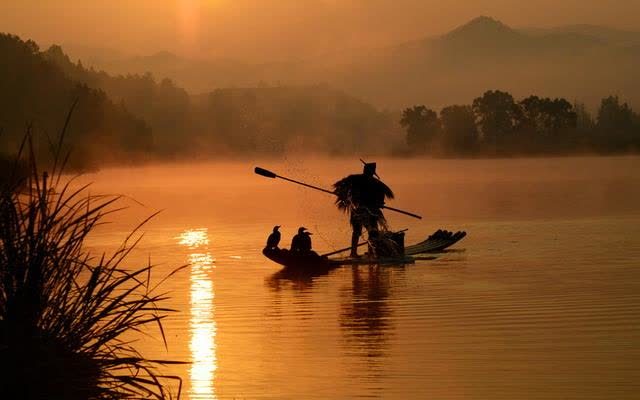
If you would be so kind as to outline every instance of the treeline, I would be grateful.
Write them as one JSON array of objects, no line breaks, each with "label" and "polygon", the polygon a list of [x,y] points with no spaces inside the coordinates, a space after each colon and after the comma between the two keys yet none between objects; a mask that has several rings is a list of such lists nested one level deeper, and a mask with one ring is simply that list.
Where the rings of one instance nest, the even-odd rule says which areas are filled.
[{"label": "treeline", "polygon": [[17,148],[24,135],[26,129],[31,129],[38,141],[35,145],[45,149],[61,129],[72,104],[77,101],[72,128],[67,133],[67,142],[73,145],[76,156],[70,160],[71,167],[86,168],[113,158],[124,159],[133,153],[145,153],[152,147],[151,129],[143,120],[135,116],[124,107],[111,101],[104,91],[74,81],[56,66],[43,57],[36,43],[32,41],[22,41],[16,35],[0,34],[0,135],[0,158],[8,158],[7,153]]},{"label": "treeline", "polygon": [[30,122],[43,148],[60,131],[72,103],[77,102],[66,141],[72,148],[72,168],[88,168],[110,162],[135,162],[141,159],[159,159],[191,158],[195,155],[207,158],[243,154],[279,154],[288,150],[345,154],[380,152],[385,148],[389,132],[397,129],[392,114],[378,111],[372,106],[342,92],[323,85],[300,87],[285,87],[227,88],[196,96],[191,95],[168,79],[157,81],[151,74],[115,76],[83,66],[81,62],[72,62],[58,45],[41,52],[36,43],[8,34],[0,34],[0,128],[0,158],[8,158],[2,154],[16,148]]},{"label": "treeline", "polygon": [[72,150],[71,168],[88,168],[111,162],[134,162],[147,159],[163,160],[198,156],[204,158],[239,155],[279,155],[288,151],[309,152],[337,155],[406,153],[457,156],[480,156],[544,154],[567,154],[584,151],[611,153],[640,150],[640,118],[628,105],[613,97],[605,98],[595,116],[590,115],[584,105],[572,104],[564,99],[551,99],[532,96],[517,102],[508,92],[489,91],[469,105],[447,106],[438,113],[423,106],[417,106],[404,110],[400,123],[406,130],[406,147],[402,142],[402,131],[396,122],[397,114],[379,111],[369,104],[325,85],[294,87],[262,85],[254,88],[225,88],[198,95],[189,94],[169,79],[156,80],[151,74],[115,76],[83,66],[81,62],[72,62],[58,45],[42,52],[34,41],[24,41],[14,35],[0,34],[0,160],[9,158],[8,152],[17,148],[28,126],[35,132],[39,147],[47,147],[59,131],[72,104],[77,103],[66,139]]},{"label": "treeline", "polygon": [[269,87],[242,89],[219,89],[201,98],[199,122],[204,135],[217,137],[233,151],[237,153],[248,153],[255,152],[270,154],[278,154],[290,150],[298,152],[320,152],[334,155],[379,152],[383,152],[389,140],[389,132],[395,128],[393,115],[377,111],[374,107],[341,92],[322,85],[310,87]]},{"label": "treeline", "polygon": [[81,62],[73,63],[59,46],[52,46],[42,56],[57,65],[73,80],[104,91],[109,97],[146,122],[153,131],[155,154],[162,157],[188,155],[197,152],[210,155],[259,153],[264,154],[279,154],[289,148],[305,151],[318,151],[340,154],[373,151],[381,143],[384,135],[394,128],[392,116],[378,111],[372,106],[325,85],[298,87],[278,87],[232,88],[219,89],[207,94],[192,96],[169,79],[157,82],[151,74],[113,76],[105,72],[84,67]]},{"label": "treeline", "polygon": [[193,125],[192,106],[189,94],[183,89],[178,87],[169,79],[163,79],[158,83],[150,73],[140,75],[134,74],[113,76],[103,71],[97,71],[92,68],[85,68],[80,60],[74,64],[60,46],[54,45],[42,53],[43,58],[59,68],[68,78],[83,85],[101,90],[112,100],[145,122],[152,129],[153,143],[152,152],[161,155],[169,155],[179,153],[188,139],[186,133],[191,133],[194,129]]},{"label": "treeline", "polygon": [[640,115],[633,111],[631,107],[614,96],[603,99],[595,117],[591,115],[584,105],[579,103],[572,104],[564,98],[549,99],[532,95],[517,102],[510,93],[495,90],[487,92],[475,99],[471,105],[454,105],[443,108],[439,113],[421,105],[408,108],[403,111],[400,125],[405,128],[408,151],[415,154],[430,154],[450,156],[499,156],[557,154],[571,154],[583,152],[612,153],[626,153],[640,151]]}]

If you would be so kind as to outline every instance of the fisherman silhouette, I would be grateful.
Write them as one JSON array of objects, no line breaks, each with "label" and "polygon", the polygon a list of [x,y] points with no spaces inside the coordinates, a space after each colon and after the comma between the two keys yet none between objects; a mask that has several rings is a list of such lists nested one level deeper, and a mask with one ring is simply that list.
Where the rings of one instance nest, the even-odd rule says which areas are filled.
[{"label": "fisherman silhouette", "polygon": [[290,251],[296,253],[310,253],[312,248],[312,244],[310,235],[312,235],[312,233],[305,231],[308,230],[304,227],[300,227],[297,234],[293,237]]},{"label": "fisherman silhouette", "polygon": [[367,230],[369,238],[378,237],[379,228],[386,229],[386,220],[381,210],[384,205],[385,199],[393,199],[394,195],[391,189],[379,179],[376,173],[376,163],[364,163],[363,173],[350,175],[333,184],[335,193],[337,197],[336,202],[337,207],[350,215],[350,223],[352,227],[351,256],[357,258],[357,247],[359,239],[362,234],[363,227]]},{"label": "fisherman silhouette", "polygon": [[277,249],[280,241],[281,239],[281,234],[279,231],[280,226],[276,225],[275,227],[274,225],[273,231],[269,236],[267,240],[266,247],[268,249]]}]

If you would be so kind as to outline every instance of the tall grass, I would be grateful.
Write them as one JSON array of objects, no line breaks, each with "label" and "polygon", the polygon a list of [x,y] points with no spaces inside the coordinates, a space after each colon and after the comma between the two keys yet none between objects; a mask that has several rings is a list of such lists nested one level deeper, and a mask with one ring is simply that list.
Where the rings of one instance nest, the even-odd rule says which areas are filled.
[{"label": "tall grass", "polygon": [[148,327],[157,328],[166,346],[162,321],[172,310],[163,306],[168,298],[158,287],[164,280],[152,284],[152,265],[131,269],[123,267],[125,259],[140,240],[139,225],[112,255],[90,253],[85,247],[86,238],[98,226],[104,223],[104,218],[118,211],[118,196],[88,195],[88,186],[79,186],[64,174],[67,155],[63,156],[62,145],[71,112],[58,142],[52,145],[53,160],[48,173],[38,169],[31,132],[27,133],[19,152],[19,158],[28,162],[28,176],[23,180],[11,178],[12,185],[2,189],[0,195],[0,372],[0,398],[47,399],[168,398],[172,396],[167,387],[167,376],[159,376],[158,367],[176,362],[165,360],[147,359],[136,350],[134,342],[127,341],[123,335],[130,332],[148,334]]}]

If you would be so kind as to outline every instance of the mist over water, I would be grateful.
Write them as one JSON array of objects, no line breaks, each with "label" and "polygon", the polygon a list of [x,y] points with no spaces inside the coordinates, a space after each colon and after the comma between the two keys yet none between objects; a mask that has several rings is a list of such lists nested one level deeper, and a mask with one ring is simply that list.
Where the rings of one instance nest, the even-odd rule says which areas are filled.
[{"label": "mist over water", "polygon": [[491,160],[377,160],[379,175],[397,194],[391,205],[424,215],[422,222],[387,213],[393,229],[409,228],[407,243],[418,242],[439,228],[468,231],[469,236],[433,261],[420,261],[411,266],[343,267],[321,276],[297,278],[279,272],[279,268],[259,253],[273,225],[282,225],[284,248],[300,225],[313,231],[314,248],[321,252],[347,246],[350,235],[347,219],[333,205],[331,196],[252,174],[256,164],[288,177],[327,187],[342,176],[361,170],[358,160],[324,159],[160,165],[131,169],[108,169],[81,179],[94,182],[92,192],[121,193],[136,200],[112,224],[100,227],[90,244],[96,250],[112,250],[142,218],[159,209],[165,210],[145,227],[146,236],[130,261],[145,263],[149,256],[162,272],[189,262],[190,267],[170,280],[166,287],[171,293],[170,307],[181,310],[165,324],[170,351],[165,352],[161,340],[144,339],[139,346],[146,355],[189,361],[193,364],[169,369],[184,379],[183,398],[406,398],[479,399],[548,398],[632,399],[640,388],[640,325],[640,278],[636,263],[640,256],[640,157],[564,158]]}]

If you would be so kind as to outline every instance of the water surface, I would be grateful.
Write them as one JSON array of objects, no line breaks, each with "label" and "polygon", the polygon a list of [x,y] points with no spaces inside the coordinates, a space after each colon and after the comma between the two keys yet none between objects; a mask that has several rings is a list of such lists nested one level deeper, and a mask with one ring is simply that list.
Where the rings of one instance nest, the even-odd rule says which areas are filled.
[{"label": "water surface", "polygon": [[[106,170],[83,178],[94,182],[92,192],[122,193],[142,204],[126,200],[129,208],[94,235],[90,245],[97,250],[112,250],[141,219],[159,209],[164,211],[145,226],[145,238],[129,262],[158,264],[159,276],[186,262],[191,265],[164,285],[173,297],[169,306],[181,310],[165,322],[169,349],[165,351],[160,339],[143,339],[138,346],[148,355],[191,362],[166,371],[184,378],[183,399],[317,398],[558,399],[636,399],[640,381],[640,157],[580,158],[492,160],[378,160],[378,172],[397,194],[392,205],[424,215],[423,222],[387,212],[392,228],[409,228],[407,242],[417,242],[438,228],[469,231],[469,236],[452,251],[414,265],[343,267],[321,276],[299,277],[286,275],[259,253],[273,225],[282,225],[285,246],[301,224],[313,231],[314,247],[323,252],[347,246],[351,235],[344,216],[334,208],[331,196],[252,174],[254,163],[209,163]],[[314,160],[259,163],[281,174],[327,187],[337,179],[362,168],[354,160]]]}]

